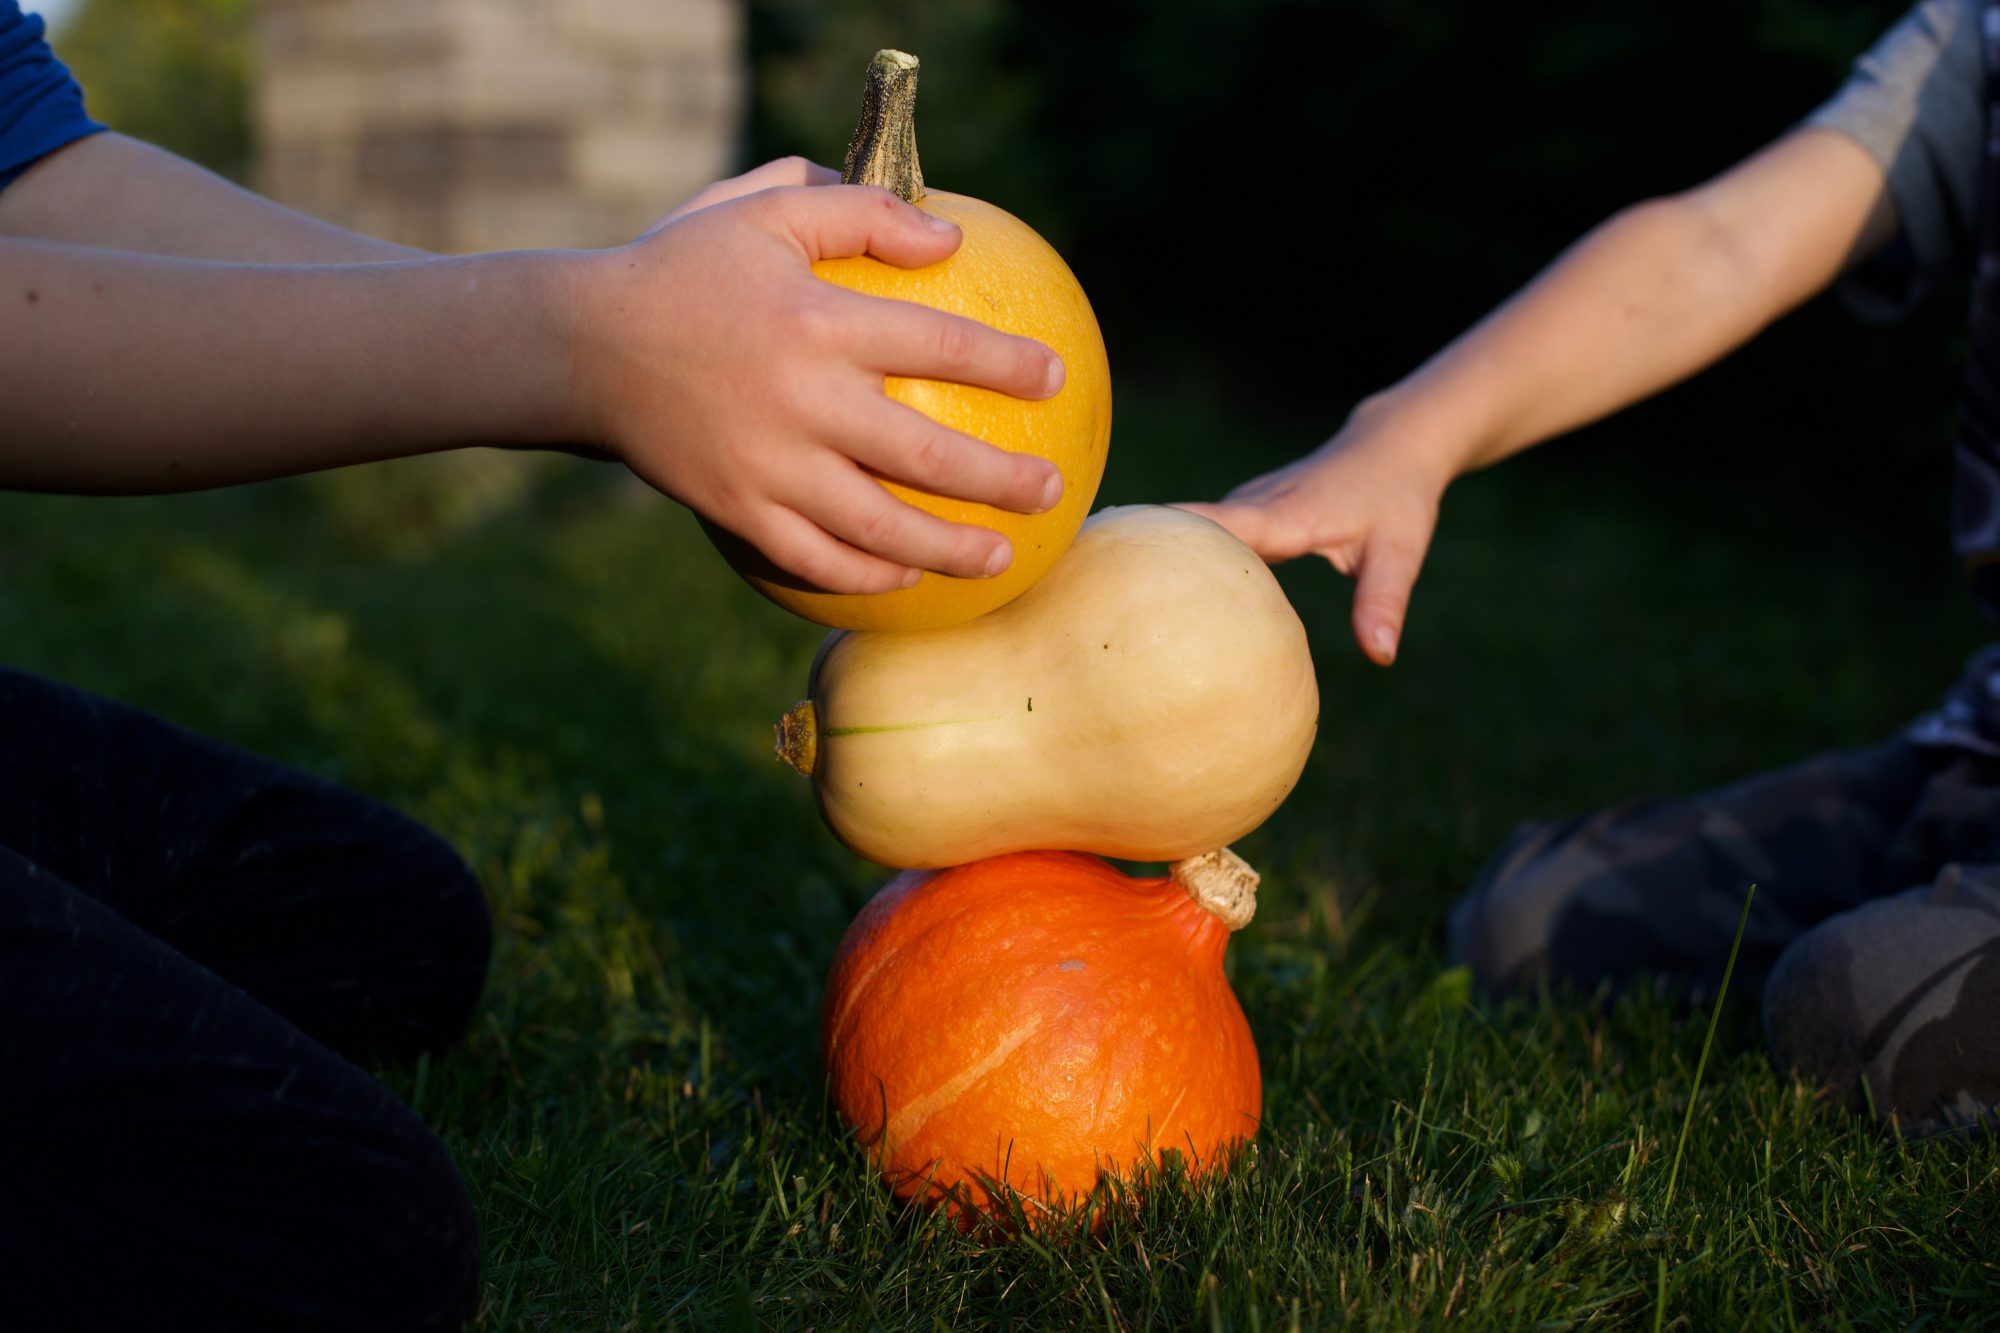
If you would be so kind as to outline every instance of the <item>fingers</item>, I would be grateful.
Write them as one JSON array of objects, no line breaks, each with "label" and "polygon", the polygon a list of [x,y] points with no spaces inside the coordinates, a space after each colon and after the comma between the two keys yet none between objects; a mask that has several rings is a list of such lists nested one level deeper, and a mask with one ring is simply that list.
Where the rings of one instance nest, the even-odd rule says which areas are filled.
[{"label": "fingers", "polygon": [[753,521],[741,524],[741,535],[781,569],[824,591],[855,594],[882,593],[913,585],[923,569],[963,578],[988,578],[1005,570],[1012,561],[1012,545],[999,534],[977,526],[948,522],[900,500],[876,480],[838,455],[827,455],[827,465],[811,470],[797,496],[774,496]]},{"label": "fingers", "polygon": [[786,186],[820,186],[840,183],[841,175],[838,170],[814,162],[800,155],[791,155],[764,163],[722,184],[743,184],[748,186],[739,193],[751,193],[762,189]]},{"label": "fingers", "polygon": [[820,186],[839,183],[841,173],[800,156],[791,156],[772,160],[741,174],[712,183],[664,216],[652,230],[656,230],[696,211],[768,189],[787,187]]},{"label": "fingers", "polygon": [[1175,506],[1210,519],[1222,526],[1267,562],[1278,563],[1303,553],[1306,547],[1290,535],[1281,515],[1263,504],[1220,502],[1176,502]]},{"label": "fingers", "polygon": [[1417,539],[1378,531],[1364,549],[1356,574],[1357,585],[1352,608],[1352,624],[1355,636],[1365,655],[1379,665],[1388,666],[1395,660],[1412,591],[1427,547],[1427,534]]},{"label": "fingers", "polygon": [[822,591],[847,594],[879,594],[913,585],[921,575],[920,569],[887,560],[839,540],[812,520],[786,507],[771,505],[740,534],[776,566]]},{"label": "fingers", "polygon": [[771,191],[764,198],[772,223],[786,230],[809,261],[867,254],[900,267],[920,267],[944,259],[957,249],[961,236],[957,226],[929,214],[876,187],[846,186],[836,189],[791,189]]},{"label": "fingers", "polygon": [[1012,562],[1012,545],[997,533],[977,526],[949,522],[905,503],[860,470],[851,466],[828,470],[817,478],[811,497],[800,501],[800,510],[834,536],[854,547],[890,562],[964,578],[981,578],[999,574]]},{"label": "fingers", "polygon": [[839,183],[839,172],[815,163],[801,156],[795,155],[771,160],[738,175],[712,183],[696,195],[690,203],[712,204],[773,188],[813,186]]},{"label": "fingers", "polygon": [[1411,593],[1419,573],[1435,521],[1406,512],[1390,512],[1369,521],[1351,537],[1320,545],[1326,538],[1315,537],[1309,514],[1302,514],[1296,492],[1285,492],[1261,502],[1188,503],[1177,506],[1218,522],[1272,564],[1312,551],[1326,558],[1334,568],[1357,579],[1351,614],[1354,636],[1366,656],[1379,665],[1392,665],[1397,655]]},{"label": "fingers", "polygon": [[[1000,332],[976,321],[914,304],[842,293],[846,300],[841,309],[842,348],[883,374],[952,381],[1037,401],[1054,395],[1064,384],[1065,371],[1059,356],[1037,341]],[[960,237],[956,227],[932,217],[883,190],[864,187],[772,190],[759,202],[769,213],[767,224],[786,228],[808,260],[867,254],[907,268],[937,262],[956,250]]]},{"label": "fingers", "polygon": [[882,475],[916,489],[1021,513],[1040,513],[1055,506],[1063,493],[1064,481],[1059,469],[1048,460],[1029,454],[1009,452],[938,424],[926,415],[898,404],[889,404],[891,414],[871,413],[868,429],[850,440],[848,451],[855,460]]},{"label": "fingers", "polygon": [[912,409],[887,403],[893,427],[870,432],[876,459],[825,448],[786,467],[783,481],[765,490],[754,521],[727,523],[783,570],[831,592],[876,593],[910,585],[923,569],[961,578],[985,578],[1004,572],[1014,553],[1008,539],[983,526],[948,521],[903,501],[866,468],[928,490],[1034,512],[1060,495],[1061,475],[1047,460],[1010,453],[943,428]]},{"label": "fingers", "polygon": [[977,321],[908,302],[856,296],[848,306],[854,323],[854,353],[860,361],[886,374],[955,382],[994,390],[1019,398],[1037,400],[1055,395],[1064,383],[1064,367],[1058,355],[1034,339],[1005,334]]}]

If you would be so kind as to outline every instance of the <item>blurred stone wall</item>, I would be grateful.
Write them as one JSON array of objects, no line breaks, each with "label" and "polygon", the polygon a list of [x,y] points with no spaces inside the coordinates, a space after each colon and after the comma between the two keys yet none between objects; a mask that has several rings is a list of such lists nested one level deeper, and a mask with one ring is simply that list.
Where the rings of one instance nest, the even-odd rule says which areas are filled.
[{"label": "blurred stone wall", "polygon": [[744,0],[259,0],[256,117],[259,189],[310,214],[386,239],[448,252],[548,246],[597,246],[628,241],[666,209],[740,164],[746,70]]}]

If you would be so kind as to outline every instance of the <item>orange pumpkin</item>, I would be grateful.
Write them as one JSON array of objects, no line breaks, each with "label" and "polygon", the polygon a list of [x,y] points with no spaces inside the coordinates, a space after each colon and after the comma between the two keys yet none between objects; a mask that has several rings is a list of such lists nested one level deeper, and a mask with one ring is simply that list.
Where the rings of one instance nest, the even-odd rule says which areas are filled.
[{"label": "orange pumpkin", "polygon": [[958,251],[940,263],[909,271],[866,256],[820,261],[813,271],[823,279],[865,294],[927,305],[1046,343],[1063,359],[1067,379],[1052,399],[1031,402],[956,383],[888,377],[886,395],[954,429],[1008,450],[1046,457],[1060,467],[1066,488],[1054,509],[1026,516],[882,481],[896,497],[949,521],[987,527],[1010,539],[1013,563],[997,577],[968,579],[927,572],[910,588],[869,595],[834,594],[814,589],[776,568],[740,539],[710,531],[726,559],[765,597],[807,619],[836,628],[879,630],[930,629],[960,623],[1008,602],[1031,586],[1068,547],[1090,511],[1106,463],[1111,421],[1109,367],[1100,329],[1081,287],[1055,250],[1026,224],[993,205],[963,195],[925,191],[916,152],[912,115],[918,62],[903,53],[884,51],[870,68],[868,91],[843,180],[889,187],[917,207],[958,224],[964,237]]},{"label": "orange pumpkin", "polygon": [[822,1043],[834,1104],[872,1153],[898,1196],[945,1204],[964,1221],[1008,1216],[1010,1194],[1034,1219],[1077,1209],[1106,1176],[1127,1180],[1137,1165],[1175,1151],[1193,1175],[1220,1167],[1258,1129],[1262,1085],[1254,1041],[1221,966],[1228,938],[1254,911],[1255,874],[1225,850],[1176,864],[1171,878],[1131,878],[1096,857],[1074,852],[1016,852],[945,870],[905,872],[889,883],[854,920],[837,949],[822,1013]]}]

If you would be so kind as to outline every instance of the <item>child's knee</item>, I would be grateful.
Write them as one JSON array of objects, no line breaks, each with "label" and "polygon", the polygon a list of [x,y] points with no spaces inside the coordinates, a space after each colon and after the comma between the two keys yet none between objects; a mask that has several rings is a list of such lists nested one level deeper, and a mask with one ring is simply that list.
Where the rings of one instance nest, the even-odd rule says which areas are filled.
[{"label": "child's knee", "polygon": [[[1799,938],[1781,954],[1763,990],[1762,1016],[1774,1063],[1782,1071],[1832,1091],[1855,1110],[1866,1109],[1867,1092],[1862,1081],[1868,1077],[1866,1051],[1871,1022],[1861,1014],[1852,980],[1853,951],[1857,944],[1859,911],[1828,920]],[[1882,1083],[1878,1070],[1870,1084]]]},{"label": "child's knee", "polygon": [[188,951],[247,989],[314,1036],[355,1059],[404,1058],[446,1047],[465,1033],[482,992],[492,951],[493,927],[482,887],[467,864],[441,836],[395,810],[340,789],[319,786],[318,805],[299,814],[260,874],[247,876],[236,897],[245,905],[241,920],[231,924],[226,958],[196,947]]},{"label": "child's knee", "polygon": [[476,1219],[468,1193],[443,1144],[427,1133],[404,1167],[408,1180],[398,1179],[374,1236],[379,1261],[369,1270],[379,1276],[373,1290],[356,1294],[355,1327],[457,1330],[472,1316],[476,1308],[481,1265],[481,1249]]},{"label": "child's knee", "polygon": [[1869,1111],[1918,1136],[1989,1119],[2000,1095],[2000,868],[1951,866],[1931,885],[1866,904],[1821,923],[1795,941],[1780,957],[1763,992],[1763,1017],[1774,1060],[1779,1069],[1827,1090],[1855,1111]]},{"label": "child's knee", "polygon": [[1481,988],[1497,994],[1562,978],[1556,957],[1559,932],[1585,881],[1573,859],[1561,854],[1574,821],[1522,823],[1498,850],[1448,916],[1448,946],[1452,962],[1469,967]]},{"label": "child's knee", "polygon": [[438,922],[437,928],[447,968],[437,992],[437,1003],[424,1044],[427,1049],[447,1045],[464,1034],[483,991],[494,945],[491,915],[481,883],[461,858],[438,838],[442,854],[431,866],[429,888]]},{"label": "child's knee", "polygon": [[467,864],[443,838],[423,826],[398,816],[404,828],[386,857],[400,886],[391,892],[390,918],[403,933],[405,956],[393,963],[403,1001],[400,1036],[390,1041],[386,1032],[382,1054],[413,1054],[446,1046],[465,1033],[483,989],[494,943],[491,915],[481,883]]}]

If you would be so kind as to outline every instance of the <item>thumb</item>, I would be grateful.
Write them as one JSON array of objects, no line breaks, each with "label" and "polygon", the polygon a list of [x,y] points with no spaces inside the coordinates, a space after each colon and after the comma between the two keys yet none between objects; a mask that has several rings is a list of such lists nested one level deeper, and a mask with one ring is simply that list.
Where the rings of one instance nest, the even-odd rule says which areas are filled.
[{"label": "thumb", "polygon": [[1391,535],[1378,529],[1362,552],[1356,575],[1357,584],[1352,607],[1353,632],[1366,657],[1384,667],[1395,661],[1411,595],[1428,543],[1428,533]]},{"label": "thumb", "polygon": [[779,213],[780,220],[809,261],[867,254],[899,267],[914,268],[937,262],[955,252],[962,238],[958,227],[905,202],[887,190],[864,186],[825,186],[773,190],[763,196]]},{"label": "thumb", "polygon": [[657,230],[691,213],[768,189],[792,186],[815,186],[839,182],[839,173],[799,156],[790,156],[769,161],[738,175],[712,183],[662,217],[649,232]]}]

